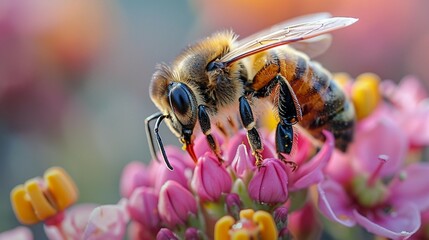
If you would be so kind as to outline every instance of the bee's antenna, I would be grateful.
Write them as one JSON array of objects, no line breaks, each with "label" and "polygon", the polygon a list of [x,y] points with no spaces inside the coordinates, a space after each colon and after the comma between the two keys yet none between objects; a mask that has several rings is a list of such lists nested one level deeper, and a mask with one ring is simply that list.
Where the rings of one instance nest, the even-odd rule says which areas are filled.
[{"label": "bee's antenna", "polygon": [[170,116],[166,115],[162,115],[160,112],[158,116],[157,115],[157,120],[155,124],[154,130],[157,140],[158,146],[162,154],[166,165],[169,170],[173,170],[173,168],[169,162],[163,145],[162,140],[159,134],[159,126],[160,124],[164,119],[165,118]]},{"label": "bee's antenna", "polygon": [[159,162],[161,162],[156,154],[156,152],[154,142],[152,135],[152,130],[150,126],[150,122],[160,117],[163,114],[160,112],[156,113],[155,113],[145,119],[146,130],[147,140],[150,145],[149,147],[152,158]]}]

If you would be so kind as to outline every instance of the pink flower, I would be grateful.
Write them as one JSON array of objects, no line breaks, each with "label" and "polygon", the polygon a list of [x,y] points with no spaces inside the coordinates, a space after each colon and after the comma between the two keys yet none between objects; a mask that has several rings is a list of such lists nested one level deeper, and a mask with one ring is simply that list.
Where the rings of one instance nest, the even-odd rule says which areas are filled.
[{"label": "pink flower", "polygon": [[160,224],[160,219],[158,211],[158,195],[155,190],[147,187],[138,187],[133,193],[130,198],[128,202],[128,209],[131,219],[136,221],[145,226],[145,228],[153,230],[158,228]]},{"label": "pink flower", "polygon": [[[252,154],[251,148],[248,142],[248,141],[245,129],[241,129],[235,136],[231,138],[227,144],[225,152],[225,162],[228,167],[232,162],[237,153],[238,148],[241,144],[245,145],[248,152],[248,156],[251,158],[250,162],[254,163],[255,162],[255,158]],[[275,153],[274,141],[269,137],[264,137],[264,134],[261,133],[261,141],[262,141],[264,145],[264,149],[262,153],[262,157],[265,159],[266,158],[275,158],[277,157]]]},{"label": "pink flower", "polygon": [[248,187],[249,194],[251,198],[261,203],[265,203],[272,204],[281,203],[285,202],[288,198],[288,176],[286,171],[284,163],[277,159],[269,158],[264,160],[260,169],[256,171],[253,177],[250,181]]},{"label": "pink flower", "polygon": [[354,142],[350,149],[352,155],[357,158],[353,163],[353,164],[357,171],[368,172],[373,172],[378,166],[378,161],[373,161],[379,157],[377,156],[384,155],[389,156],[389,164],[384,166],[380,173],[383,176],[391,175],[399,170],[402,165],[408,150],[408,138],[400,125],[396,123],[387,116],[382,114],[375,114],[359,124],[355,136]]},{"label": "pink flower", "polygon": [[122,196],[128,198],[130,197],[134,190],[135,189],[141,186],[149,186],[151,181],[149,177],[148,170],[144,164],[140,162],[136,161],[135,161],[126,165],[122,172],[121,178],[120,181],[120,191]]},{"label": "pink flower", "polygon": [[106,239],[119,239],[117,240],[123,239],[126,231],[126,227],[129,220],[129,217],[126,211],[126,202],[121,202],[117,205],[106,205],[95,208],[92,212],[89,218],[89,221],[84,232],[83,239],[91,240]]},{"label": "pink flower", "polygon": [[292,156],[292,160],[296,162],[299,166],[297,170],[293,173],[291,168],[287,168],[289,179],[289,191],[295,191],[306,188],[312,185],[320,182],[324,179],[324,175],[323,171],[331,157],[334,147],[334,138],[332,134],[327,131],[322,131],[326,139],[320,151],[314,156],[310,158],[308,155],[311,149],[311,146],[309,140],[305,138],[303,134],[298,134],[298,142],[296,146],[296,154]]},{"label": "pink flower", "polygon": [[33,240],[33,235],[29,228],[21,226],[10,230],[0,233],[0,240],[8,240],[12,239],[17,240]]},{"label": "pink flower", "polygon": [[49,239],[62,239],[64,235],[70,239],[77,240],[82,239],[86,226],[88,223],[91,212],[97,207],[95,204],[81,204],[72,207],[66,211],[63,219],[60,226],[52,225],[44,225],[45,232]]},{"label": "pink flower", "polygon": [[[392,239],[404,239],[416,232],[420,225],[420,211],[429,207],[429,186],[424,184],[429,173],[429,166],[425,164],[419,164],[411,165],[401,170],[400,169],[404,162],[404,152],[409,142],[400,140],[407,138],[397,124],[384,118],[380,118],[363,128],[358,134],[350,152],[346,155],[334,156],[326,170],[328,178],[318,185],[319,199],[319,209],[327,217],[346,226],[360,225],[372,233]],[[381,155],[375,157],[376,153]]]},{"label": "pink flower", "polygon": [[162,221],[171,226],[175,226],[179,224],[185,224],[191,214],[197,214],[197,206],[196,201],[193,195],[188,190],[178,183],[174,181],[168,180],[161,188],[159,198],[158,206],[158,210]]},{"label": "pink flower", "polygon": [[427,124],[429,120],[429,95],[425,90],[425,86],[416,78],[412,76],[409,76],[402,79],[398,86],[391,81],[383,81],[381,88],[384,96],[388,99],[391,104],[385,104],[384,106],[389,112],[390,117],[396,120],[400,126],[404,129],[410,141],[411,146],[425,146],[429,145],[429,124]]},{"label": "pink flower", "polygon": [[215,155],[211,153],[206,153],[204,156],[199,158],[197,165],[194,171],[193,177],[191,183],[192,188],[198,195],[203,201],[214,201],[218,200],[222,193],[226,193],[230,192],[232,185],[232,181],[231,177],[225,168],[223,164],[221,164]]}]

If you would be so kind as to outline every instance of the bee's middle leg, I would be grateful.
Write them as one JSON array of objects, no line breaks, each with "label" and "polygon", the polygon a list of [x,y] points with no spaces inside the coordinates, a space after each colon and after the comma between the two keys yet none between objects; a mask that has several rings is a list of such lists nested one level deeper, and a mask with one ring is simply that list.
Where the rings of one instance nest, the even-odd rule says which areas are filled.
[{"label": "bee's middle leg", "polygon": [[244,127],[247,131],[247,137],[252,150],[252,154],[254,155],[256,159],[256,163],[255,163],[258,168],[260,168],[262,164],[262,157],[261,153],[263,149],[263,147],[261,139],[259,134],[256,128],[255,127],[256,123],[254,120],[253,114],[249,103],[245,97],[246,96],[241,96],[239,100],[239,110],[241,119]]},{"label": "bee's middle leg", "polygon": [[277,126],[276,131],[276,148],[278,157],[286,163],[291,165],[292,169],[296,171],[297,166],[296,162],[286,160],[282,153],[290,154],[292,150],[294,138],[293,125],[302,119],[302,114],[300,106],[296,96],[293,90],[286,79],[283,76],[279,75],[277,77],[280,88],[279,93],[278,105],[278,109],[280,120]]},{"label": "bee's middle leg", "polygon": [[221,156],[219,145],[215,138],[212,136],[211,131],[211,124],[209,116],[204,105],[199,105],[198,108],[198,120],[202,131],[205,136],[206,134],[206,138],[210,148],[217,157],[220,163],[224,162]]}]

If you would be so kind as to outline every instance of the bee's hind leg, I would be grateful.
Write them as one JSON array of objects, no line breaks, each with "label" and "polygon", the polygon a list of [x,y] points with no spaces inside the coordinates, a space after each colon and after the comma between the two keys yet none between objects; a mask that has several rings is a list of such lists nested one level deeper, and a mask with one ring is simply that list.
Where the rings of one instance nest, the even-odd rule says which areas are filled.
[{"label": "bee's hind leg", "polygon": [[261,153],[263,149],[262,142],[259,134],[255,126],[256,125],[250,105],[245,97],[246,96],[241,96],[239,100],[239,110],[241,119],[244,127],[247,131],[247,138],[252,150],[252,154],[254,155],[256,159],[256,163],[255,163],[258,168],[260,168],[262,164],[262,157]]},{"label": "bee's hind leg", "polygon": [[221,155],[219,145],[215,138],[212,136],[211,131],[211,124],[209,116],[206,110],[206,106],[202,105],[198,105],[198,120],[202,131],[205,136],[206,134],[207,141],[210,147],[210,148],[217,157],[219,161],[219,163],[223,163],[223,159]]},{"label": "bee's hind leg", "polygon": [[278,75],[277,77],[280,88],[279,90],[278,109],[280,120],[277,126],[276,133],[276,146],[278,157],[286,163],[291,165],[293,172],[298,167],[296,162],[287,160],[282,154],[283,153],[290,154],[292,150],[294,138],[293,125],[302,119],[302,114],[300,105],[295,94],[288,81],[282,76]]},{"label": "bee's hind leg", "polygon": [[280,159],[287,164],[291,165],[292,170],[294,171],[296,170],[298,166],[296,162],[287,160],[282,154],[283,153],[290,154],[292,150],[294,137],[293,129],[292,125],[284,121],[282,122],[283,121],[279,122],[276,129],[275,140],[278,157]]}]

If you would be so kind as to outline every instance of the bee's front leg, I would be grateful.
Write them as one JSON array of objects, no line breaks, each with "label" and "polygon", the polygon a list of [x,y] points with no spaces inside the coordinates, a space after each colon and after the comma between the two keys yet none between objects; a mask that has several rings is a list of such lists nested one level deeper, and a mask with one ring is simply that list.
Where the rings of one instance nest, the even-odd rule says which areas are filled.
[{"label": "bee's front leg", "polygon": [[282,153],[290,154],[292,150],[294,138],[293,125],[302,119],[302,114],[300,105],[294,92],[287,80],[283,76],[277,75],[278,81],[280,87],[278,99],[278,109],[280,120],[277,126],[276,133],[276,148],[278,155],[278,157],[286,163],[291,165],[292,169],[296,171],[297,166],[296,162],[286,160]]},{"label": "bee's front leg", "polygon": [[220,153],[220,149],[218,143],[211,133],[211,124],[209,116],[206,110],[206,106],[202,105],[198,105],[198,120],[202,131],[205,136],[206,134],[207,141],[209,145],[211,150],[215,153],[218,158],[219,162],[222,164],[223,160]]},{"label": "bee's front leg", "polygon": [[239,110],[241,119],[244,127],[247,131],[247,137],[252,150],[252,154],[254,155],[256,159],[256,163],[255,163],[258,168],[262,165],[262,157],[261,153],[263,149],[262,142],[260,138],[259,134],[256,128],[255,127],[256,123],[254,120],[253,114],[250,105],[247,100],[244,96],[241,96],[239,100]]}]

